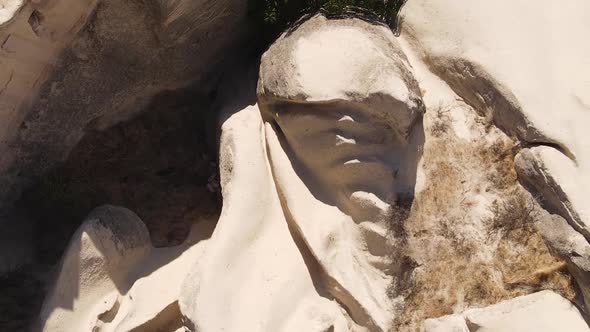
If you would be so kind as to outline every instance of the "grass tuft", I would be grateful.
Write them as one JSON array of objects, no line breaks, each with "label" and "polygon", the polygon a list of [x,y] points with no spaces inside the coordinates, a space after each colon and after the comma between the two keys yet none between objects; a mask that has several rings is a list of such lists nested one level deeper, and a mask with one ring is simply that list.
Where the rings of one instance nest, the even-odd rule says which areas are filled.
[{"label": "grass tuft", "polygon": [[575,296],[572,283],[563,262],[552,255],[535,228],[537,202],[519,186],[514,168],[515,144],[495,128],[487,128],[484,120],[473,125],[487,137],[473,141],[457,137],[452,130],[450,113],[457,110],[448,109],[427,113],[425,122],[431,124],[424,148],[422,169],[425,181],[421,191],[417,192],[408,213],[401,211],[397,214],[392,234],[403,235],[403,241],[398,242],[392,253],[394,280],[389,290],[391,298],[403,297],[404,301],[394,331],[417,331],[425,319],[461,312],[467,308],[486,306],[508,299],[545,289],[555,290],[571,300]]}]

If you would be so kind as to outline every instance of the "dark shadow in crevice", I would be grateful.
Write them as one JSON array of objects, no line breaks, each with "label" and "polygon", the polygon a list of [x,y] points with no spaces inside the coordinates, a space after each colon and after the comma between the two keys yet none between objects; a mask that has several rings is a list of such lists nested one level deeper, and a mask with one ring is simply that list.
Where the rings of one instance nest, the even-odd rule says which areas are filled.
[{"label": "dark shadow in crevice", "polygon": [[[75,232],[91,210],[103,204],[114,204],[133,209],[144,221],[150,232],[152,242],[158,247],[176,246],[186,239],[192,225],[205,218],[216,218],[221,208],[220,194],[210,188],[216,188],[217,175],[215,130],[217,114],[208,92],[192,87],[175,91],[167,91],[155,97],[147,108],[140,116],[103,131],[89,128],[88,133],[72,151],[65,163],[36,179],[35,184],[17,201],[11,215],[21,215],[25,223],[30,224],[33,247],[32,264],[23,266],[0,277],[3,299],[0,308],[7,308],[4,314],[6,322],[0,321],[3,330],[27,329],[39,311],[48,285],[56,278],[59,271],[59,260]],[[65,302],[64,308],[72,307]],[[160,266],[151,266],[153,271]]]},{"label": "dark shadow in crevice", "polygon": [[290,24],[286,31],[286,35],[288,36],[308,20],[318,14],[321,14],[329,19],[358,19],[371,24],[383,26],[392,30],[396,36],[399,35],[400,25],[401,22],[399,14],[403,8],[407,1],[408,0],[387,0],[383,3],[386,8],[384,8],[385,12],[380,14],[374,12],[373,10],[353,5],[344,7],[341,11],[334,12],[321,8],[318,11],[306,14],[294,22]]}]

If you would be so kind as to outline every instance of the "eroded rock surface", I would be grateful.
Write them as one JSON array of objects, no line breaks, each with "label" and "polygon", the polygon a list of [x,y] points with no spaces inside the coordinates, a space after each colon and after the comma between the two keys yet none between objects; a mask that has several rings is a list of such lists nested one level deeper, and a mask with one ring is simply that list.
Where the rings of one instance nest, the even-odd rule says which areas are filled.
[{"label": "eroded rock surface", "polygon": [[[181,302],[181,310],[197,330],[233,329],[238,326],[247,330],[297,330],[320,331],[330,327],[338,331],[351,329],[385,331],[392,327],[398,300],[387,296],[387,289],[399,271],[390,271],[389,248],[393,245],[387,237],[387,219],[391,212],[390,206],[399,196],[412,190],[422,137],[420,95],[408,64],[389,29],[356,19],[329,21],[324,16],[316,16],[282,37],[262,57],[258,89],[259,107],[244,109],[224,123],[221,145],[221,164],[224,207],[216,233],[202,262],[198,262],[192,278],[185,280],[186,296]],[[368,57],[351,57],[365,48],[369,47]],[[236,303],[244,304],[262,314],[257,314]],[[235,251],[241,246],[245,252],[236,256]],[[257,188],[246,188],[249,182],[258,184]],[[367,73],[366,85],[358,81]],[[230,240],[239,232],[241,241]],[[220,300],[219,288],[226,290]],[[250,215],[244,221],[239,215]],[[241,161],[247,155],[250,162]],[[223,260],[229,265],[218,265]]]},{"label": "eroded rock surface", "polygon": [[486,308],[469,310],[460,315],[447,316],[437,319],[426,320],[425,327],[425,332],[452,332],[491,331],[512,331],[516,332],[535,331],[558,331],[563,330],[572,331],[589,331],[590,329],[577,308],[573,307],[571,303],[557,294],[550,291],[545,291],[520,297],[497,304]]},{"label": "eroded rock surface", "polygon": [[283,102],[306,102],[312,104],[324,104],[344,101],[357,108],[361,108],[371,116],[388,121],[390,126],[402,135],[407,136],[415,123],[421,116],[423,111],[418,86],[405,55],[388,27],[377,24],[369,24],[359,19],[330,21],[322,16],[316,16],[295,29],[284,34],[262,58],[258,91],[261,104],[279,104]]},{"label": "eroded rock surface", "polygon": [[[24,330],[36,315],[54,264],[62,253],[67,240],[89,211],[100,204],[110,203],[128,206],[146,219],[153,241],[159,247],[183,243],[192,224],[204,215],[217,213],[216,190],[207,188],[210,176],[212,185],[216,185],[214,153],[205,154],[204,130],[187,134],[206,110],[199,106],[190,111],[163,107],[161,121],[151,116],[136,123],[113,128],[116,124],[134,119],[151,104],[153,97],[167,91],[208,82],[202,90],[213,99],[220,62],[232,62],[237,56],[221,56],[227,49],[238,48],[250,30],[244,20],[247,4],[243,1],[88,1],[0,1],[0,225],[10,230],[1,236],[0,268],[2,293],[7,295],[0,303],[5,318],[0,323],[0,330]],[[30,205],[20,195],[26,190],[30,194],[42,200]],[[132,137],[142,142],[123,142]],[[193,150],[178,158],[183,149]],[[61,197],[66,199],[58,203],[51,198]],[[167,152],[154,151],[168,145]],[[215,125],[202,124],[215,132]],[[179,126],[173,135],[165,132]],[[13,275],[5,272],[23,268]]]},{"label": "eroded rock surface", "polygon": [[[45,303],[41,323],[46,331],[126,330],[259,331],[473,331],[588,330],[580,297],[588,298],[589,257],[584,208],[579,205],[585,177],[577,183],[563,178],[565,170],[585,175],[585,147],[580,142],[584,83],[569,65],[582,65],[585,45],[558,74],[541,72],[533,85],[529,76],[556,63],[551,53],[527,62],[542,45],[527,29],[519,28],[517,18],[529,16],[531,27],[550,21],[584,29],[583,16],[568,5],[556,7],[546,16],[524,3],[476,1],[465,5],[417,0],[409,2],[402,13],[404,22],[399,39],[385,26],[357,18],[328,19],[318,14],[285,33],[262,57],[257,92],[258,103],[224,116],[219,151],[223,209],[215,227],[209,222],[177,248],[154,249],[140,220],[129,211],[110,207],[96,210],[75,235],[60,267],[58,279]],[[60,294],[76,283],[81,291],[68,302],[60,304]],[[477,29],[491,11],[512,10],[508,15],[489,19],[496,24]],[[551,102],[542,104],[535,98],[554,82],[565,83],[546,95]],[[575,49],[574,37],[553,40],[563,50]],[[95,120],[94,126],[107,126],[117,116]],[[497,27],[521,32],[507,36],[493,30]],[[541,122],[546,115],[559,126],[558,130]],[[554,114],[555,104],[566,110],[563,117]],[[575,104],[566,96],[571,93],[579,98]],[[102,228],[100,219],[111,220]]]},{"label": "eroded rock surface", "polygon": [[[566,237],[544,236],[553,250],[564,247],[564,241],[575,241],[565,247],[579,247],[580,240],[574,235],[577,231],[588,239],[588,206],[586,202],[588,183],[588,150],[585,125],[588,121],[588,106],[589,86],[586,79],[588,73],[587,59],[590,53],[589,45],[581,45],[577,40],[590,31],[587,22],[587,3],[578,0],[565,5],[544,1],[532,5],[525,2],[501,1],[492,2],[474,1],[464,4],[442,1],[417,0],[408,2],[402,11],[402,38],[415,57],[414,65],[420,63],[431,72],[477,112],[485,117],[488,124],[497,126],[517,141],[522,150],[516,156],[515,165],[519,179],[546,209],[563,217],[573,228],[567,231],[571,236]],[[587,288],[586,277],[580,276],[580,269],[570,264],[570,271],[582,288]],[[567,250],[557,249],[568,262],[578,258]],[[451,92],[437,89],[429,95],[447,94]]]},{"label": "eroded rock surface", "polygon": [[[534,5],[524,2],[502,1],[473,1],[467,4],[444,1],[417,0],[408,2],[402,12],[402,36],[417,53],[419,58],[463,99],[505,131],[519,138],[523,144],[547,145],[536,150],[535,156],[551,176],[535,178],[536,186],[547,186],[561,193],[558,203],[549,197],[549,201],[558,205],[570,205],[570,211],[561,215],[588,237],[588,206],[585,202],[587,196],[589,155],[585,125],[590,120],[588,111],[590,88],[586,78],[590,75],[587,62],[590,52],[589,45],[577,42],[590,32],[588,21],[588,2],[576,1],[565,4],[543,1]],[[555,206],[553,208],[563,211],[563,207]],[[485,28],[479,23],[485,21]]]},{"label": "eroded rock surface", "polygon": [[[109,206],[105,206],[94,210],[72,238],[69,246],[64,255],[58,278],[54,287],[47,297],[41,313],[41,320],[44,324],[43,330],[85,330],[91,328],[93,323],[85,320],[93,316],[96,320],[100,314],[109,310],[114,306],[117,299],[111,292],[117,289],[127,290],[130,286],[130,281],[127,277],[128,273],[134,270],[151,249],[148,232],[141,220],[132,212],[126,209]],[[98,300],[105,298],[104,302]],[[97,304],[101,307],[96,308]]]},{"label": "eroded rock surface", "polygon": [[40,316],[39,329],[43,331],[97,331],[163,330],[172,331],[182,326],[181,317],[178,307],[181,283],[188,272],[189,265],[201,255],[215,223],[210,220],[203,220],[193,228],[191,236],[185,243],[176,247],[156,249],[152,246],[147,229],[141,220],[132,212],[124,208],[109,206],[104,206],[94,210],[74,235],[60,265],[57,278],[46,298]]},{"label": "eroded rock surface", "polygon": [[0,117],[0,204],[5,208],[17,199],[22,191],[41,175],[64,160],[88,129],[104,129],[133,116],[143,109],[154,95],[165,90],[176,89],[204,78],[221,61],[220,52],[237,45],[249,28],[244,22],[246,3],[242,1],[111,1],[56,1],[28,1],[0,31],[2,46],[0,57],[0,100],[2,111]]}]

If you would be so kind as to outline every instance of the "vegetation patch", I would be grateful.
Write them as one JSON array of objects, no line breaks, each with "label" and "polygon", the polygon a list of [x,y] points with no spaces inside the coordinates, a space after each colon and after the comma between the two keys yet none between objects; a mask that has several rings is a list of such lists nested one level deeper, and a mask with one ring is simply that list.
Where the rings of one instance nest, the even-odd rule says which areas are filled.
[{"label": "vegetation patch", "polygon": [[451,120],[448,114],[449,110],[440,107],[435,110],[435,114],[432,125],[430,127],[430,132],[432,136],[436,137],[440,137],[448,132],[450,125]]},{"label": "vegetation patch", "polygon": [[514,169],[514,143],[497,129],[476,123],[476,129],[483,133],[481,138],[470,140],[455,136],[448,114],[461,109],[449,109],[449,111],[426,113],[425,129],[428,133],[423,152],[425,183],[422,190],[417,192],[408,214],[401,213],[403,229],[394,231],[404,236],[404,249],[393,248],[392,259],[404,262],[405,271],[396,273],[389,293],[393,297],[402,296],[405,300],[397,319],[395,331],[418,331],[425,319],[461,312],[467,308],[487,306],[508,299],[546,289],[555,290],[571,300],[574,296],[572,280],[567,273],[564,262],[552,255],[534,226],[538,217],[536,201],[519,186]]},{"label": "vegetation patch", "polygon": [[391,27],[394,31],[397,27],[397,19],[398,13],[406,0],[249,0],[249,13],[251,18],[262,28],[257,31],[264,31],[264,38],[269,43],[273,41],[280,33],[286,30],[292,24],[301,18],[307,15],[314,14],[321,11],[327,15],[343,15],[353,12],[361,13],[369,15]]}]

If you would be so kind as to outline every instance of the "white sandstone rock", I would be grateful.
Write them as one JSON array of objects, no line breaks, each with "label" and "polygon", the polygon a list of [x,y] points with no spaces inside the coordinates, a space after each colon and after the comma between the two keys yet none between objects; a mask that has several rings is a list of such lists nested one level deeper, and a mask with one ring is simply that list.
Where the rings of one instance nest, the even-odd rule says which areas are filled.
[{"label": "white sandstone rock", "polygon": [[327,20],[323,15],[317,15],[281,37],[262,57],[258,90],[259,105],[265,124],[265,139],[274,182],[281,198],[283,212],[295,238],[300,238],[299,251],[306,250],[320,270],[314,281],[330,296],[335,298],[351,316],[352,322],[372,331],[386,331],[391,328],[400,298],[390,298],[387,289],[399,275],[391,275],[391,244],[386,235],[392,204],[396,202],[398,195],[413,192],[423,136],[421,121],[423,107],[419,90],[411,68],[393,34],[388,28],[356,19]]},{"label": "white sandstone rock", "polygon": [[422,106],[418,87],[406,58],[392,32],[387,27],[368,23],[358,19],[329,20],[320,14],[305,22],[295,30],[283,34],[262,57],[258,93],[261,102],[300,101],[319,103],[342,101],[355,102],[367,112],[379,117],[394,120],[394,128],[406,136],[415,122],[421,116]]},{"label": "white sandstone rock", "polygon": [[104,206],[94,210],[74,235],[63,257],[57,279],[51,288],[44,302],[40,318],[40,330],[50,332],[59,331],[67,332],[96,331],[116,331],[172,329],[180,327],[182,323],[178,303],[182,281],[185,277],[191,264],[201,256],[207,241],[203,240],[211,234],[214,223],[203,220],[195,226],[185,244],[176,247],[156,249],[152,247],[147,229],[141,220],[133,213],[127,209],[110,206]]},{"label": "white sandstone rock", "polygon": [[131,285],[128,276],[142,259],[149,253],[151,246],[147,228],[135,214],[126,209],[109,206],[104,206],[93,211],[73,236],[64,254],[57,279],[45,300],[40,317],[44,331],[91,331],[102,313],[107,312],[114,306],[117,300],[117,290],[127,290]]},{"label": "white sandstone rock", "polygon": [[[388,331],[392,326],[403,298],[390,298],[387,289],[398,276],[390,268],[393,262],[387,228],[391,210],[399,195],[416,191],[424,134],[421,121],[424,103],[413,71],[432,71],[441,78],[440,82],[429,77],[421,88],[429,90],[428,108],[438,101],[456,102],[455,93],[481,113],[490,113],[499,127],[527,142],[560,144],[564,153],[549,147],[535,148],[540,166],[522,156],[522,169],[534,177],[548,169],[584,222],[586,218],[580,195],[584,193],[587,177],[561,178],[566,172],[586,174],[588,152],[584,140],[586,89],[582,67],[588,46],[576,46],[588,26],[582,22],[585,5],[576,0],[579,8],[542,1],[539,5],[516,1],[454,3],[450,1],[412,0],[404,7],[402,38],[397,40],[387,28],[355,19],[329,20],[319,14],[283,36],[263,55],[258,86],[259,103],[231,115],[223,124],[220,148],[220,170],[223,199],[223,211],[210,240],[165,251],[152,249],[143,231],[129,237],[141,239],[135,247],[116,240],[127,232],[98,228],[90,221],[76,235],[65,257],[57,284],[45,304],[43,314],[47,331],[86,331],[96,327],[112,332],[166,325],[169,330],[177,330],[180,314],[191,331]],[[425,321],[425,331],[588,331],[588,327],[575,306],[554,292],[544,291],[464,313]],[[553,234],[566,254],[575,251],[570,242],[575,240],[586,251],[582,238],[565,232]],[[60,294],[77,283],[82,292],[68,307],[60,303]],[[456,130],[467,141],[473,133],[465,126]],[[548,50],[542,37],[551,38],[554,51]],[[555,29],[539,33],[546,24]],[[474,210],[479,218],[487,212]],[[577,165],[567,157],[576,156]],[[139,230],[139,220],[131,218]],[[76,253],[84,253],[79,263]],[[139,248],[119,251],[113,248]]]},{"label": "white sandstone rock", "polygon": [[575,332],[590,331],[584,319],[576,307],[570,302],[552,291],[544,291],[519,297],[496,304],[485,308],[468,310],[461,315],[452,315],[425,321],[425,332],[458,332],[481,331],[510,332],[547,332],[562,331]]},{"label": "white sandstone rock", "polygon": [[274,183],[266,153],[263,122],[257,107],[248,107],[229,118],[223,125],[221,138],[220,159],[221,180],[224,198],[222,214],[203,258],[196,262],[184,283],[180,304],[180,309],[190,323],[192,329],[200,331],[242,330],[247,331],[322,331],[334,325],[336,331],[347,331],[346,314],[334,300],[322,296],[316,287],[320,272],[314,259],[305,248],[295,229],[287,221]]},{"label": "white sandstone rock", "polygon": [[17,11],[21,8],[23,4],[23,0],[0,0],[0,26],[12,19]]},{"label": "white sandstone rock", "polygon": [[407,1],[401,13],[402,21],[401,37],[427,66],[443,80],[461,97],[481,113],[491,115],[498,126],[527,142],[549,143],[560,147],[561,152],[549,146],[539,149],[539,158],[564,193],[562,199],[571,203],[580,218],[568,220],[583,227],[586,237],[590,236],[590,206],[586,202],[590,185],[590,149],[587,126],[590,121],[590,82],[590,44],[582,42],[590,33],[590,4],[583,0],[575,0],[565,3],[546,0],[533,2],[505,0],[495,1],[476,0],[467,2],[423,0]]},{"label": "white sandstone rock", "polygon": [[396,276],[389,275],[390,251],[386,228],[390,205],[399,193],[413,190],[423,134],[420,121],[422,106],[418,89],[407,62],[390,30],[357,19],[329,20],[320,15],[304,23],[294,31],[284,35],[263,56],[258,87],[259,107],[249,107],[233,115],[223,123],[220,152],[221,183],[224,200],[222,214],[205,255],[196,264],[184,283],[180,308],[192,328],[200,331],[239,330],[256,331],[323,331],[331,328],[336,331],[388,331],[396,314],[394,303],[400,299],[390,299],[386,291]]}]

